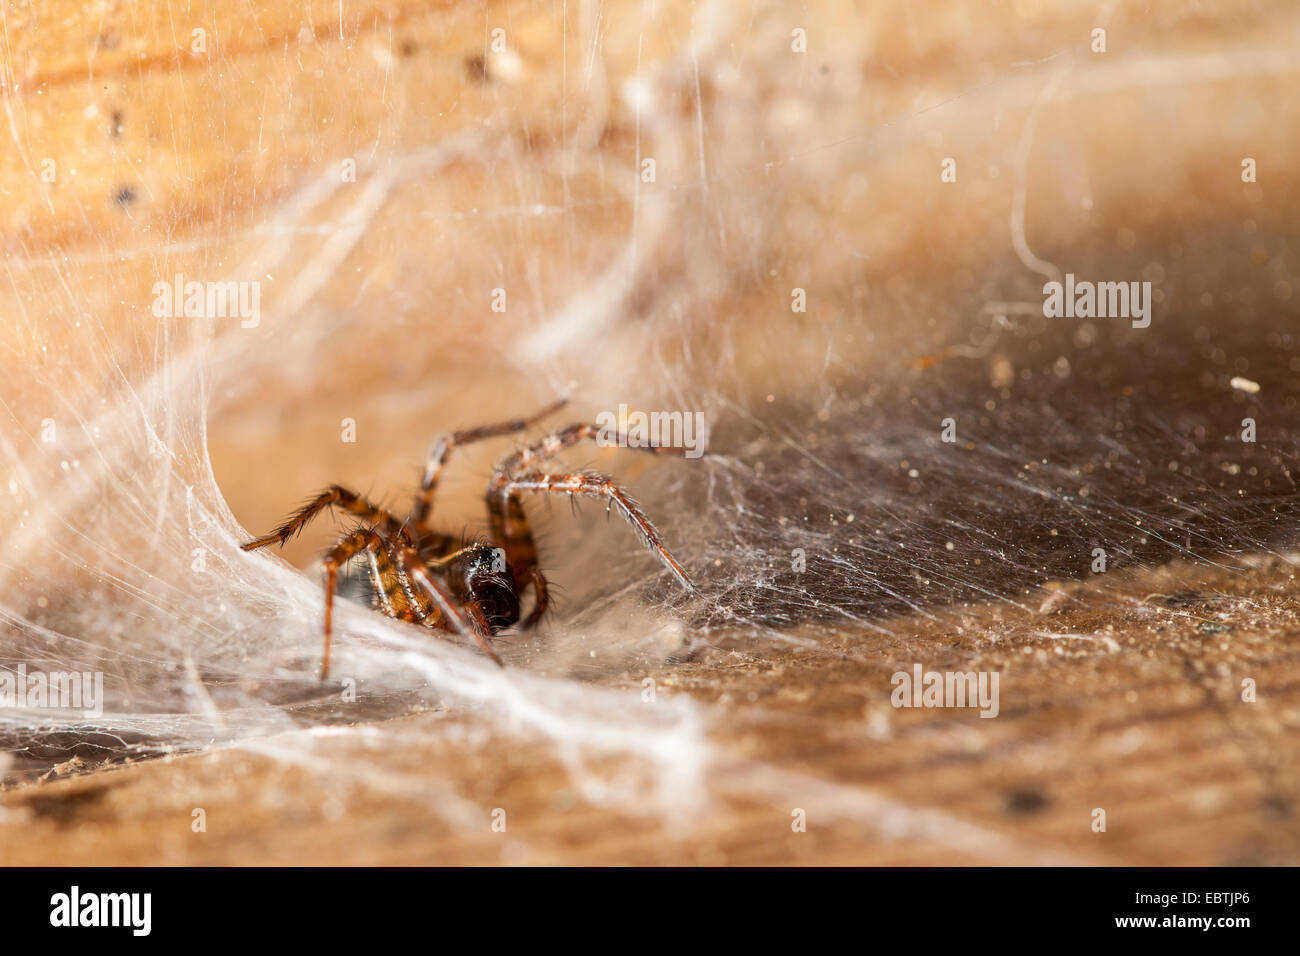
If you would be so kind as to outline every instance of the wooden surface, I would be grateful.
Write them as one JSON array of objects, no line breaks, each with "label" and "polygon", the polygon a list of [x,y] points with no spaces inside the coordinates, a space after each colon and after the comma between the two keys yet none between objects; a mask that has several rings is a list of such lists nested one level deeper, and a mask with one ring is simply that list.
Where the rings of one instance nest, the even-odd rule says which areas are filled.
[{"label": "wooden surface", "polygon": [[[1190,575],[1179,566],[1120,583],[1108,597],[1086,594],[1042,615],[979,610],[943,621],[948,660],[917,648],[940,639],[932,626],[908,628],[887,644],[821,632],[827,652],[776,653],[740,647],[709,652],[692,663],[629,673],[611,684],[634,687],[654,675],[664,695],[688,694],[709,704],[719,752],[706,806],[666,818],[596,809],[580,801],[566,770],[521,739],[457,739],[455,715],[412,716],[328,736],[305,731],[222,752],[174,758],[20,788],[4,795],[5,854],[10,863],[44,864],[70,853],[88,863],[588,863],[1171,864],[1293,863],[1300,849],[1294,814],[1300,691],[1294,570],[1276,561],[1248,574]],[[991,721],[969,712],[893,709],[879,688],[920,654],[934,664],[1000,671],[1004,711]],[[1240,676],[1253,676],[1261,689],[1255,704],[1241,702]],[[480,807],[506,810],[507,830],[500,834]],[[807,811],[807,832],[790,829],[795,806]],[[193,809],[205,809],[207,832],[191,833]],[[1092,831],[1095,809],[1106,810],[1106,832]],[[380,775],[371,765],[377,746],[386,750]]]}]

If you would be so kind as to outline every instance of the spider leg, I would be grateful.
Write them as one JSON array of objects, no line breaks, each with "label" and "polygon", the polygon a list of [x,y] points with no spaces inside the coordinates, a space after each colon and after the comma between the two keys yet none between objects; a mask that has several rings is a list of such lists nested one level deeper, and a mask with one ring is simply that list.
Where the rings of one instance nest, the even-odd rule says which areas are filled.
[{"label": "spider leg", "polygon": [[[508,456],[496,468],[489,487],[488,499],[491,521],[497,539],[504,545],[512,571],[521,589],[531,582],[534,588],[535,605],[533,610],[520,626],[525,630],[535,625],[548,606],[547,582],[537,565],[537,555],[530,529],[517,495],[503,494],[501,489],[511,476],[544,460],[584,440],[600,438],[603,430],[599,425],[578,423],[567,426]],[[624,433],[616,432],[611,436],[619,447],[628,447],[656,454],[684,456],[686,449],[632,444]],[[670,562],[669,566],[685,585],[692,586],[680,568],[658,541],[646,541]],[[639,521],[628,517],[640,531],[642,526],[654,533],[653,527],[638,510]]]},{"label": "spider leg", "polygon": [[524,430],[563,407],[569,400],[565,396],[530,417],[507,421],[443,435],[436,440],[430,451],[420,488],[416,496],[411,515],[412,522],[421,529],[428,520],[441,471],[452,450],[457,446]]},{"label": "spider leg", "polygon": [[[444,624],[447,629],[472,637],[487,656],[500,666],[505,665],[484,638],[491,631],[482,612],[474,606],[462,607],[448,588],[428,570],[404,532],[399,532],[399,537],[388,537],[373,528],[357,530],[340,541],[325,557],[326,591],[325,614],[325,646],[321,674],[322,681],[328,676],[332,630],[332,615],[338,570],[348,559],[363,551],[368,554],[383,612],[391,616],[428,625],[436,612],[438,619],[434,624]],[[410,586],[412,582],[419,587],[419,593]]]},{"label": "spider leg", "polygon": [[547,581],[538,567],[534,564],[520,583],[521,590],[529,583],[533,584],[535,599],[534,608],[522,623],[521,628],[525,630],[531,629],[541,619],[549,604]]},{"label": "spider leg", "polygon": [[302,530],[317,514],[328,508],[337,506],[389,531],[395,531],[401,525],[388,511],[375,505],[356,493],[335,483],[322,492],[289,517],[283,524],[270,533],[241,545],[242,550],[251,551],[276,543],[283,545],[295,534]]},{"label": "spider leg", "polygon": [[[570,425],[546,436],[533,445],[522,449],[502,460],[495,471],[511,475],[535,466],[540,462],[584,440],[598,440],[605,431],[600,425],[579,423]],[[606,437],[619,447],[625,447],[655,454],[685,457],[685,448],[631,444],[628,436],[621,432],[610,432]]]},{"label": "spider leg", "polygon": [[[535,543],[528,520],[518,495],[509,493],[503,487],[508,478],[504,473],[494,474],[486,497],[493,540],[505,551],[507,564],[521,592],[531,581],[539,604],[541,594],[545,592],[546,585],[539,569]],[[535,608],[521,626],[526,629],[534,625],[540,617]],[[542,582],[540,592],[538,588],[539,578]]]},{"label": "spider leg", "polygon": [[[480,610],[472,605],[462,606],[445,584],[429,572],[414,548],[406,543],[396,540],[388,542],[408,579],[416,584],[432,602],[433,606],[449,629],[472,638],[484,653],[498,665],[504,667],[504,663],[487,641],[486,635],[490,633],[486,620]],[[430,615],[421,610],[419,614],[426,618]]]},{"label": "spider leg", "polygon": [[516,580],[523,581],[533,573],[536,567],[535,547],[519,498],[519,492],[562,493],[606,498],[608,508],[617,508],[639,534],[645,543],[686,588],[694,591],[694,586],[686,572],[664,546],[658,532],[633,500],[608,478],[598,474],[576,473],[557,475],[530,473],[513,477],[499,470],[494,474],[488,497],[489,512],[494,532],[505,551]]},{"label": "spider leg", "polygon": [[383,550],[384,541],[374,529],[360,529],[343,538],[328,552],[323,560],[325,575],[324,646],[320,677],[324,681],[329,673],[332,630],[333,606],[337,583],[338,570],[348,560],[363,551]]},{"label": "spider leg", "polygon": [[388,547],[367,549],[365,553],[369,562],[369,572],[375,592],[378,608],[386,616],[411,622],[418,621],[417,604],[409,593],[409,584],[398,566],[393,561]]}]

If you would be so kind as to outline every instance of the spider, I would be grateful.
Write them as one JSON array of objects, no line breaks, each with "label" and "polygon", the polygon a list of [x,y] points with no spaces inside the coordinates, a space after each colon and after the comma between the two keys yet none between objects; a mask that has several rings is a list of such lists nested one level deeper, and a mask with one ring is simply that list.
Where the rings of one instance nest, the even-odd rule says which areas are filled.
[{"label": "spider", "polygon": [[[663,545],[658,533],[634,501],[607,477],[596,473],[577,472],[552,475],[534,467],[583,439],[595,439],[601,430],[597,425],[572,424],[506,457],[492,471],[486,495],[493,545],[435,531],[429,522],[438,480],[452,449],[465,444],[522,431],[566,405],[564,397],[532,416],[443,435],[434,442],[409,516],[400,522],[390,511],[335,483],[315,496],[272,532],[241,545],[245,552],[288,541],[321,512],[336,507],[363,519],[365,524],[341,538],[325,555],[324,651],[319,677],[328,678],[334,601],[340,567],[356,555],[365,554],[377,609],[388,616],[471,637],[490,659],[504,667],[488,638],[521,620],[521,594],[531,585],[535,604],[521,626],[528,630],[540,620],[548,606],[547,580],[539,569],[535,543],[520,500],[521,492],[560,493],[606,498],[607,511],[616,507],[684,587],[695,590],[690,577]],[[618,443],[654,453],[681,451],[671,448],[629,444],[622,435]]]}]

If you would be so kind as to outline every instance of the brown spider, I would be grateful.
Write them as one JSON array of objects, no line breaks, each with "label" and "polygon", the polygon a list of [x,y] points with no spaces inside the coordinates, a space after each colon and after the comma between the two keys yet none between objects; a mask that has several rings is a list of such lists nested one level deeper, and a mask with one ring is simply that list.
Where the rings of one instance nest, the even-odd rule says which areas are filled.
[{"label": "brown spider", "polygon": [[[404,521],[336,483],[320,493],[273,531],[240,546],[245,552],[287,541],[325,508],[338,507],[368,522],[340,540],[325,556],[324,649],[320,679],[328,677],[333,605],[339,568],[357,554],[366,554],[378,610],[388,616],[470,636],[495,663],[505,666],[488,642],[489,636],[520,621],[522,591],[531,583],[535,597],[534,606],[522,626],[532,628],[548,608],[547,583],[539,568],[533,537],[519,498],[522,491],[605,497],[608,510],[617,507],[651,549],[686,588],[695,589],[686,572],[662,545],[659,534],[634,502],[606,476],[589,473],[550,474],[528,469],[582,440],[598,437],[599,426],[574,423],[503,459],[492,472],[486,496],[494,547],[434,531],[428,522],[439,475],[453,447],[524,430],[564,406],[568,399],[560,399],[534,416],[444,435],[434,442],[410,516]],[[656,454],[681,450],[631,445]],[[621,446],[627,446],[626,436],[617,436]]]}]

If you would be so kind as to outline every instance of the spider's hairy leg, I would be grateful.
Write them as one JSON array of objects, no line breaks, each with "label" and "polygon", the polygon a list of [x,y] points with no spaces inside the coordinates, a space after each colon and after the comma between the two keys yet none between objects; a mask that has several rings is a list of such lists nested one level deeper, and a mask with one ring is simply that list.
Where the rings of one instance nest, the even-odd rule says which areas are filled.
[{"label": "spider's hairy leg", "polygon": [[369,564],[369,571],[379,611],[387,616],[411,622],[418,621],[416,603],[412,601],[405,576],[393,561],[388,547],[377,547],[364,550]]},{"label": "spider's hairy leg", "polygon": [[[525,629],[531,628],[541,619],[549,603],[546,579],[539,569],[535,545],[528,522],[517,495],[502,494],[501,489],[511,476],[535,465],[584,440],[594,440],[601,437],[603,430],[600,425],[576,423],[551,433],[532,445],[519,450],[502,460],[495,470],[489,485],[488,499],[490,518],[495,538],[506,552],[511,569],[521,589],[532,583],[536,605],[521,625]],[[685,449],[634,444],[620,431],[610,436],[617,445],[658,454],[684,457]],[[650,544],[666,558],[675,574],[690,588],[690,582],[662,545]],[[653,527],[641,515],[641,523],[653,533]]]},{"label": "spider's hairy leg", "polygon": [[384,541],[374,529],[359,529],[340,540],[337,545],[328,552],[323,560],[325,575],[324,646],[320,677],[324,681],[329,673],[332,632],[333,605],[337,584],[338,569],[348,560],[363,551],[384,548]]},{"label": "spider's hairy leg", "polygon": [[525,630],[532,628],[543,616],[549,604],[548,589],[547,581],[535,563],[525,574],[519,585],[521,589],[531,583],[534,589],[535,603],[533,609],[525,620],[521,623],[521,627]]},{"label": "spider's hairy leg", "polygon": [[[504,667],[504,663],[486,640],[490,630],[481,611],[472,606],[462,606],[446,585],[430,572],[413,547],[406,543],[394,540],[389,544],[409,580],[415,583],[431,601],[448,628],[460,634],[472,637],[484,653],[498,665]],[[427,616],[422,610],[419,615]]]},{"label": "spider's hairy leg", "polygon": [[376,528],[362,528],[342,539],[325,557],[326,591],[325,618],[325,649],[321,673],[322,680],[328,676],[332,630],[332,613],[338,570],[348,559],[364,551],[369,556],[382,611],[387,615],[426,624],[437,613],[437,622],[456,632],[471,636],[488,657],[500,666],[505,664],[485,640],[490,631],[485,617],[478,608],[461,606],[446,585],[430,572],[404,532],[399,530],[396,537],[389,537]]},{"label": "spider's hairy leg", "polygon": [[499,532],[501,542],[514,569],[510,548],[514,547],[524,571],[536,564],[535,549],[519,502],[519,492],[529,491],[550,494],[573,494],[605,498],[608,508],[617,508],[661,561],[687,589],[694,590],[694,585],[683,568],[664,546],[658,532],[633,500],[607,477],[598,474],[580,473],[552,475],[533,472],[513,477],[499,471],[494,477],[488,498],[494,532]]},{"label": "spider's hairy leg", "polygon": [[520,626],[526,630],[535,625],[545,610],[547,602],[547,583],[539,568],[535,543],[528,520],[518,496],[504,493],[499,485],[508,477],[499,471],[494,475],[486,497],[493,539],[505,554],[507,564],[521,592],[530,582],[534,585],[535,607]]},{"label": "spider's hairy leg", "polygon": [[302,530],[316,515],[328,508],[337,506],[391,532],[399,527],[399,523],[388,511],[373,504],[360,495],[338,484],[333,484],[295,512],[280,526],[270,533],[241,545],[242,550],[251,551],[276,543],[283,545],[295,534]]},{"label": "spider's hairy leg", "polygon": [[686,449],[668,446],[656,446],[631,443],[628,435],[621,432],[606,432],[600,425],[579,423],[567,426],[544,437],[534,444],[516,452],[501,461],[495,471],[509,475],[517,474],[525,469],[533,468],[539,463],[584,440],[601,438],[602,434],[615,445],[656,454],[677,457],[685,457]]},{"label": "spider's hairy leg", "polygon": [[501,436],[524,430],[563,407],[569,400],[564,396],[531,416],[446,434],[439,437],[430,450],[420,488],[417,493],[411,515],[411,521],[419,528],[426,523],[431,512],[437,484],[442,470],[452,450],[458,446],[493,437]]}]

